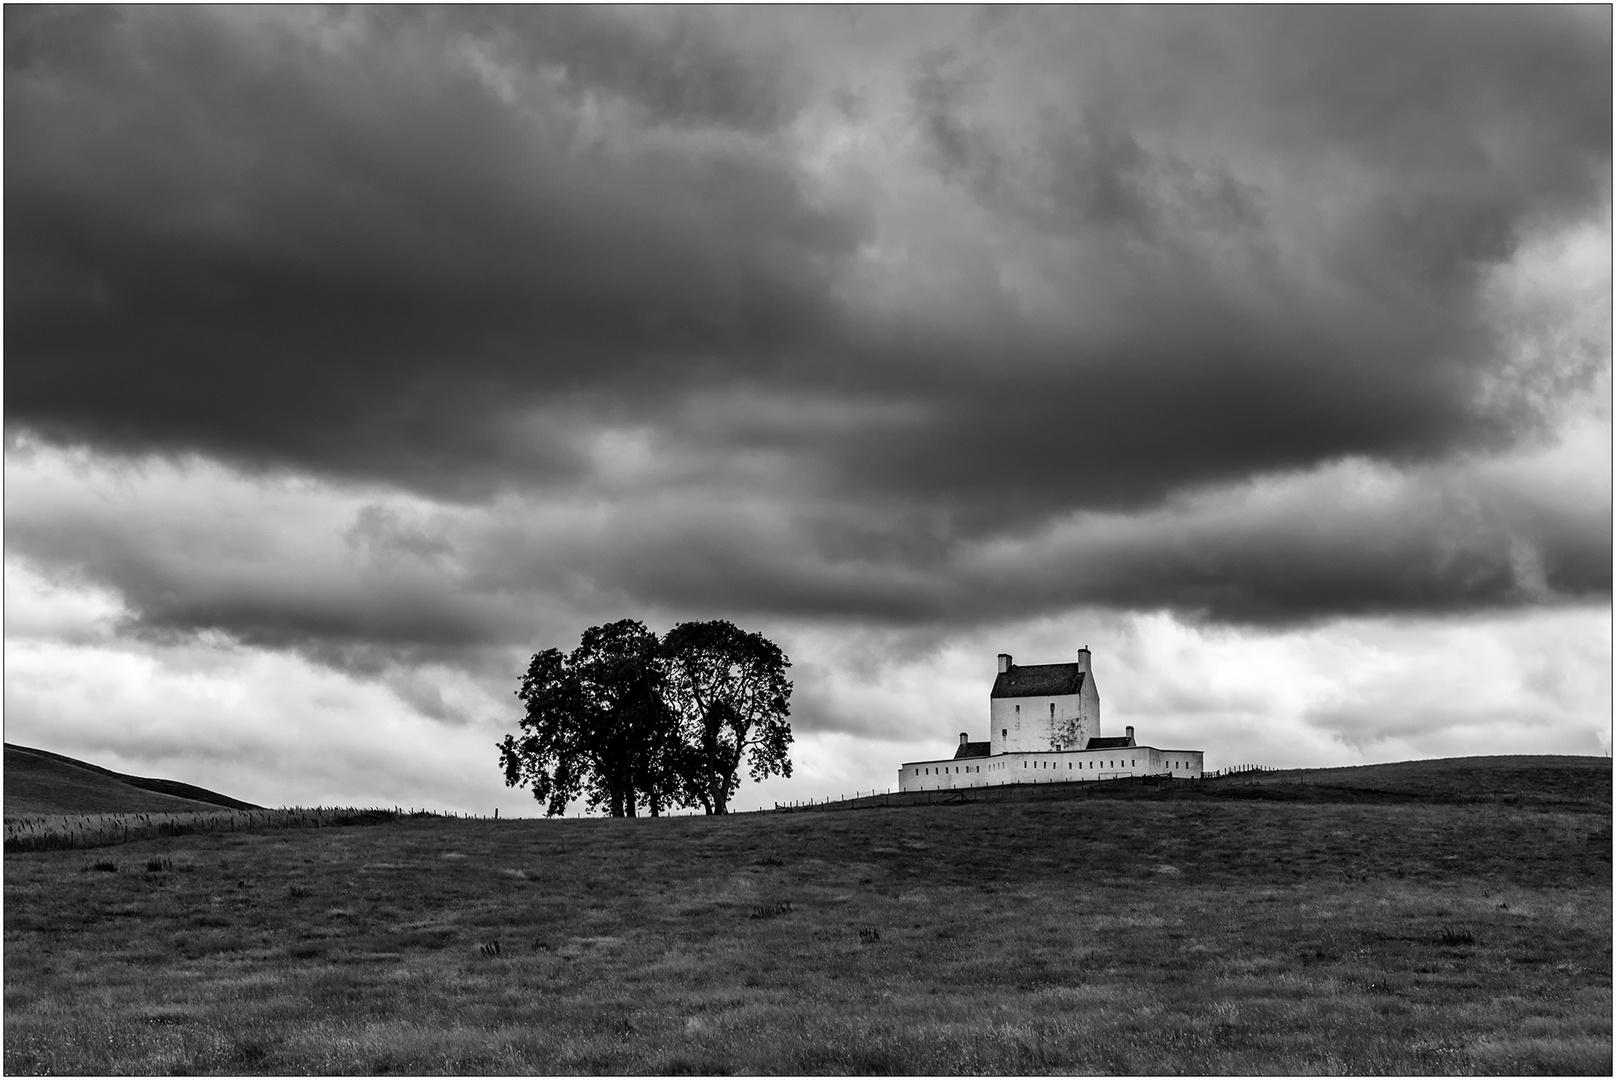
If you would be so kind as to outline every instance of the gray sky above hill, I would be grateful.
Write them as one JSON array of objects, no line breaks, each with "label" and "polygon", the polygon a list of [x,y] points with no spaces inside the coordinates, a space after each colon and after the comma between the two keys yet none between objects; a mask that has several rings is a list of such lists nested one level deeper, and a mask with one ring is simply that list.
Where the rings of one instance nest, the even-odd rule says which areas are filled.
[{"label": "gray sky above hill", "polygon": [[[1343,680],[1318,635],[1413,634],[1406,664],[1428,664],[1455,635],[1513,642],[1543,618],[1595,649],[1545,660],[1558,674],[1520,698],[1596,749],[1609,718],[1611,12],[1596,8],[1066,9],[94,8],[5,10],[7,738],[138,759],[212,743],[224,759],[335,760],[333,790],[370,791],[354,774],[432,782],[365,758],[376,724],[405,723],[397,757],[483,743],[514,720],[506,696],[524,655],[609,618],[730,618],[777,635],[798,663],[799,733],[852,740],[803,750],[824,760],[869,760],[868,787],[974,709],[996,640],[1093,645],[1109,708],[1148,707],[1104,682],[1105,645],[1145,658],[1175,634],[1213,648],[1293,650],[1271,678]],[[1308,702],[1253,707],[1274,729],[1183,723],[1195,746],[1246,738],[1253,754],[1325,731],[1318,754],[1384,753],[1321,688]],[[67,649],[129,672],[100,720],[53,683]],[[252,705],[253,721],[153,719],[165,678]],[[1408,710],[1405,729],[1447,747],[1464,721],[1435,705]],[[1164,725],[1195,712],[1164,698],[1148,706]],[[1454,688],[1470,676],[1457,660],[1429,677]],[[471,779],[440,798],[485,798]]]}]

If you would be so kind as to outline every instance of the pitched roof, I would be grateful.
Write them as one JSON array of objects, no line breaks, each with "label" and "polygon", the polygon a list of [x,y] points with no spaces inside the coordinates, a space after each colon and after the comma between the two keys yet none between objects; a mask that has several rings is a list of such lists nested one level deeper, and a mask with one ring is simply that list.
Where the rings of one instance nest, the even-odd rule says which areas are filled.
[{"label": "pitched roof", "polygon": [[981,742],[968,742],[960,744],[954,759],[991,756],[991,741],[985,741]]},{"label": "pitched roof", "polygon": [[1008,671],[998,674],[990,696],[996,698],[1039,696],[1059,696],[1079,693],[1086,673],[1081,672],[1077,662],[1068,663],[1035,665],[1011,665]]},{"label": "pitched roof", "polygon": [[1134,745],[1126,735],[1117,737],[1091,737],[1084,749],[1091,750],[1102,749],[1125,748]]}]

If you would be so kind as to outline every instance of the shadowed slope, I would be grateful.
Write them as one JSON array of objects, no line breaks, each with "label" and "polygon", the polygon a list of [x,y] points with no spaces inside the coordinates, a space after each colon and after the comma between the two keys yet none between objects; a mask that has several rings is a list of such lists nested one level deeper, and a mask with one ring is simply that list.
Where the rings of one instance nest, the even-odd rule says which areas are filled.
[{"label": "shadowed slope", "polygon": [[1522,805],[1091,799],[799,815],[536,820],[397,819],[374,828],[261,829],[155,837],[114,848],[5,853],[4,1071],[9,1075],[1212,1075],[1611,1075],[1611,816]]},{"label": "shadowed slope", "polygon": [[1513,755],[1433,759],[1337,768],[1288,770],[1238,774],[1211,783],[1230,786],[1288,787],[1300,784],[1315,788],[1335,789],[1339,794],[1357,793],[1443,802],[1483,800],[1523,801],[1546,805],[1587,805],[1609,807],[1612,799],[1612,760],[1604,757],[1561,755]]},{"label": "shadowed slope", "polygon": [[1165,801],[1249,800],[1288,802],[1371,804],[1501,804],[1609,814],[1612,804],[1612,760],[1604,757],[1561,755],[1514,755],[1432,759],[1347,767],[1241,772],[1196,780],[1140,776],[1110,780],[1059,782],[1009,782],[974,788],[890,792],[782,806],[790,810],[838,810],[964,802],[1043,802],[1077,800],[1132,800]]},{"label": "shadowed slope", "polygon": [[254,805],[195,786],[168,780],[130,776],[62,755],[7,743],[4,747],[4,813],[6,817],[86,813],[159,813],[210,810],[221,806],[237,809],[260,809]]}]

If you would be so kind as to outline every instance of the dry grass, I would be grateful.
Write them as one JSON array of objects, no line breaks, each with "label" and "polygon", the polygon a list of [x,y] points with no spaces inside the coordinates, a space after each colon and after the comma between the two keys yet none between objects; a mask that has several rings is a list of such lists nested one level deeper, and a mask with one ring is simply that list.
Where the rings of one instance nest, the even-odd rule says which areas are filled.
[{"label": "dry grass", "polygon": [[245,1072],[290,1073],[1499,1073],[1609,1074],[1611,1067],[1611,815],[1481,806],[1342,805],[1094,800],[703,819],[482,822],[410,819],[368,828],[216,834],[145,841],[115,850],[118,874],[88,869],[105,851],[6,854],[4,1067],[8,1073]]},{"label": "dry grass", "polygon": [[161,837],[178,837],[202,833],[338,827],[359,824],[377,824],[403,816],[401,811],[388,809],[327,807],[236,810],[213,807],[204,810],[172,813],[82,813],[7,817],[4,821],[4,849],[7,853],[107,847]]}]

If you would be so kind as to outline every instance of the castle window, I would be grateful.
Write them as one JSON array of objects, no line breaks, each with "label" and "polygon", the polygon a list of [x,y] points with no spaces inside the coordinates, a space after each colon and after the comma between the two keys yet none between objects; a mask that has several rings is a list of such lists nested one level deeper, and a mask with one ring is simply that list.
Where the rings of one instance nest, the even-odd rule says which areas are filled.
[{"label": "castle window", "polygon": [[1052,721],[1055,717],[1055,705],[1052,701],[1050,704],[1050,714]]},{"label": "castle window", "polygon": [[1008,733],[1008,729],[1002,729],[1002,737],[1007,737]]}]

